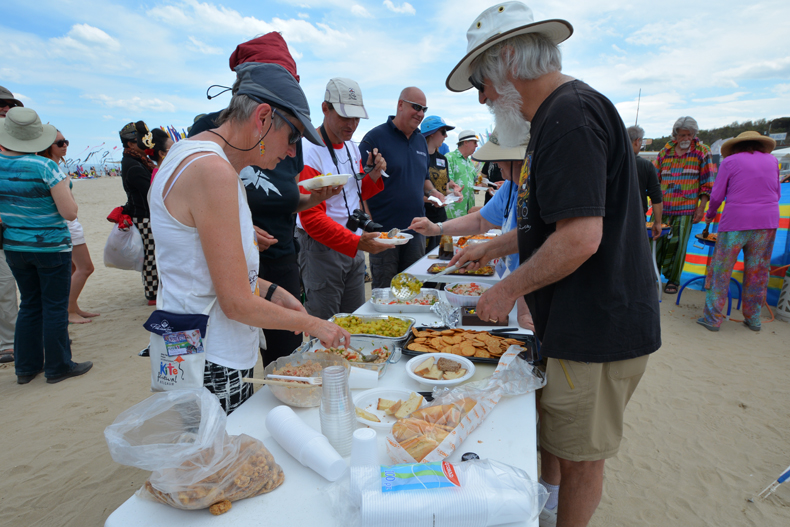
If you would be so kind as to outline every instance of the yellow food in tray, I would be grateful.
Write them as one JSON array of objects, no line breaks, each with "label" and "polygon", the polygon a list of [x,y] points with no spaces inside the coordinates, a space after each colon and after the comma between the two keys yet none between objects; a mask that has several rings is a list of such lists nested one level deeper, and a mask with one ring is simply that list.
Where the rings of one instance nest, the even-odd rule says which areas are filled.
[{"label": "yellow food in tray", "polygon": [[387,337],[396,337],[403,336],[406,332],[411,322],[395,317],[380,318],[365,320],[357,316],[348,316],[334,318],[334,323],[343,328],[352,334],[366,334],[379,335]]}]

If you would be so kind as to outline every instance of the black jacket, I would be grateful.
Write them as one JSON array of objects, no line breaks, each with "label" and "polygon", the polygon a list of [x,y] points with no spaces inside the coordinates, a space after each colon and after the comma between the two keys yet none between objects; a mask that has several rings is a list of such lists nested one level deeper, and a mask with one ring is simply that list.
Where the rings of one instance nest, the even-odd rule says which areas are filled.
[{"label": "black jacket", "polygon": [[124,208],[124,212],[134,218],[149,218],[150,214],[147,196],[150,186],[152,175],[150,171],[138,160],[128,155],[123,155],[121,163],[121,174],[123,187],[127,195],[127,202]]}]

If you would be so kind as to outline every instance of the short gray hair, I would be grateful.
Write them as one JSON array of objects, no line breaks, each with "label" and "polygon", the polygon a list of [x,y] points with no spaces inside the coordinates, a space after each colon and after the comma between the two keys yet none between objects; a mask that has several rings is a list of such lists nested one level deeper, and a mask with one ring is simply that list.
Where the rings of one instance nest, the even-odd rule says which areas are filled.
[{"label": "short gray hair", "polygon": [[682,129],[689,130],[696,137],[699,131],[699,127],[697,121],[693,118],[689,116],[683,116],[678,118],[673,126],[672,133],[672,138],[676,140],[678,131]]},{"label": "short gray hair", "polygon": [[[261,103],[244,94],[235,94],[232,98],[228,107],[221,112],[215,122],[216,126],[220,126],[227,122],[243,123],[249,119],[257,108]],[[279,129],[285,124],[278,114],[272,114],[273,122],[275,130]],[[266,100],[262,102],[269,104]]]},{"label": "short gray hair", "polygon": [[632,142],[638,139],[641,141],[644,137],[644,131],[639,125],[634,125],[627,128],[628,135],[631,141]]},{"label": "short gray hair", "polygon": [[471,62],[469,70],[476,81],[482,84],[484,79],[488,79],[496,85],[500,85],[506,81],[507,74],[511,73],[514,78],[524,80],[534,80],[546,74],[562,70],[561,53],[557,45],[544,35],[537,33],[531,33],[512,37],[492,46]]}]

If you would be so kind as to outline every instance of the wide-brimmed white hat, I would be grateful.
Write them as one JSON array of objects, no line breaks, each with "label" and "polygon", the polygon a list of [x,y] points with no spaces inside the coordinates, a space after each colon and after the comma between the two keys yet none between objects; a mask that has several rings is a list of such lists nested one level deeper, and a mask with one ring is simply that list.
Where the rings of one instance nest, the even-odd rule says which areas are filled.
[{"label": "wide-brimmed white hat", "polygon": [[478,141],[479,143],[479,138],[475,131],[470,129],[461,131],[458,135],[458,143],[471,140]]},{"label": "wide-brimmed white hat", "polygon": [[748,141],[752,141],[760,143],[762,147],[761,151],[764,153],[771,153],[776,146],[776,141],[768,136],[765,136],[756,131],[749,131],[741,133],[737,136],[726,141],[722,144],[720,150],[723,157],[727,157],[732,154],[733,147],[740,142]]},{"label": "wide-brimmed white hat", "polygon": [[451,72],[446,81],[446,85],[449,90],[456,92],[461,92],[472,88],[469,67],[472,61],[487,49],[501,41],[519,35],[533,33],[543,34],[557,45],[571,36],[573,29],[570,23],[564,20],[556,19],[534,22],[531,8],[520,2],[512,1],[502,3],[487,9],[474,21],[467,32],[467,53]]},{"label": "wide-brimmed white hat", "polygon": [[497,132],[495,129],[489,137],[488,141],[474,153],[470,157],[475,161],[480,161],[484,162],[491,161],[521,161],[525,159],[529,138],[529,134],[522,144],[516,147],[506,147],[500,146]]},{"label": "wide-brimmed white hat", "polygon": [[44,125],[35,111],[29,108],[21,107],[10,108],[4,119],[0,119],[0,145],[9,150],[22,153],[35,153],[45,150],[53,144],[56,138],[57,130],[54,126],[48,124]]},{"label": "wide-brimmed white hat", "polygon": [[346,118],[361,118],[368,119],[368,114],[364,107],[361,90],[357,82],[351,79],[338,77],[330,80],[327,85],[325,95],[325,102],[331,103],[339,115]]}]

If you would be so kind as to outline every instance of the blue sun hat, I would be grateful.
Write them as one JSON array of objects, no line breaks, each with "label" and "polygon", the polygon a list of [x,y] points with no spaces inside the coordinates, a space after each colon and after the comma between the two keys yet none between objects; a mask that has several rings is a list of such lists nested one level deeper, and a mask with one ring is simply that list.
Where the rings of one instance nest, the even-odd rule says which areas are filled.
[{"label": "blue sun hat", "polygon": [[449,131],[454,129],[455,127],[447,124],[441,117],[437,116],[428,116],[422,121],[420,129],[422,136],[428,136],[432,134],[441,128],[444,128]]}]

